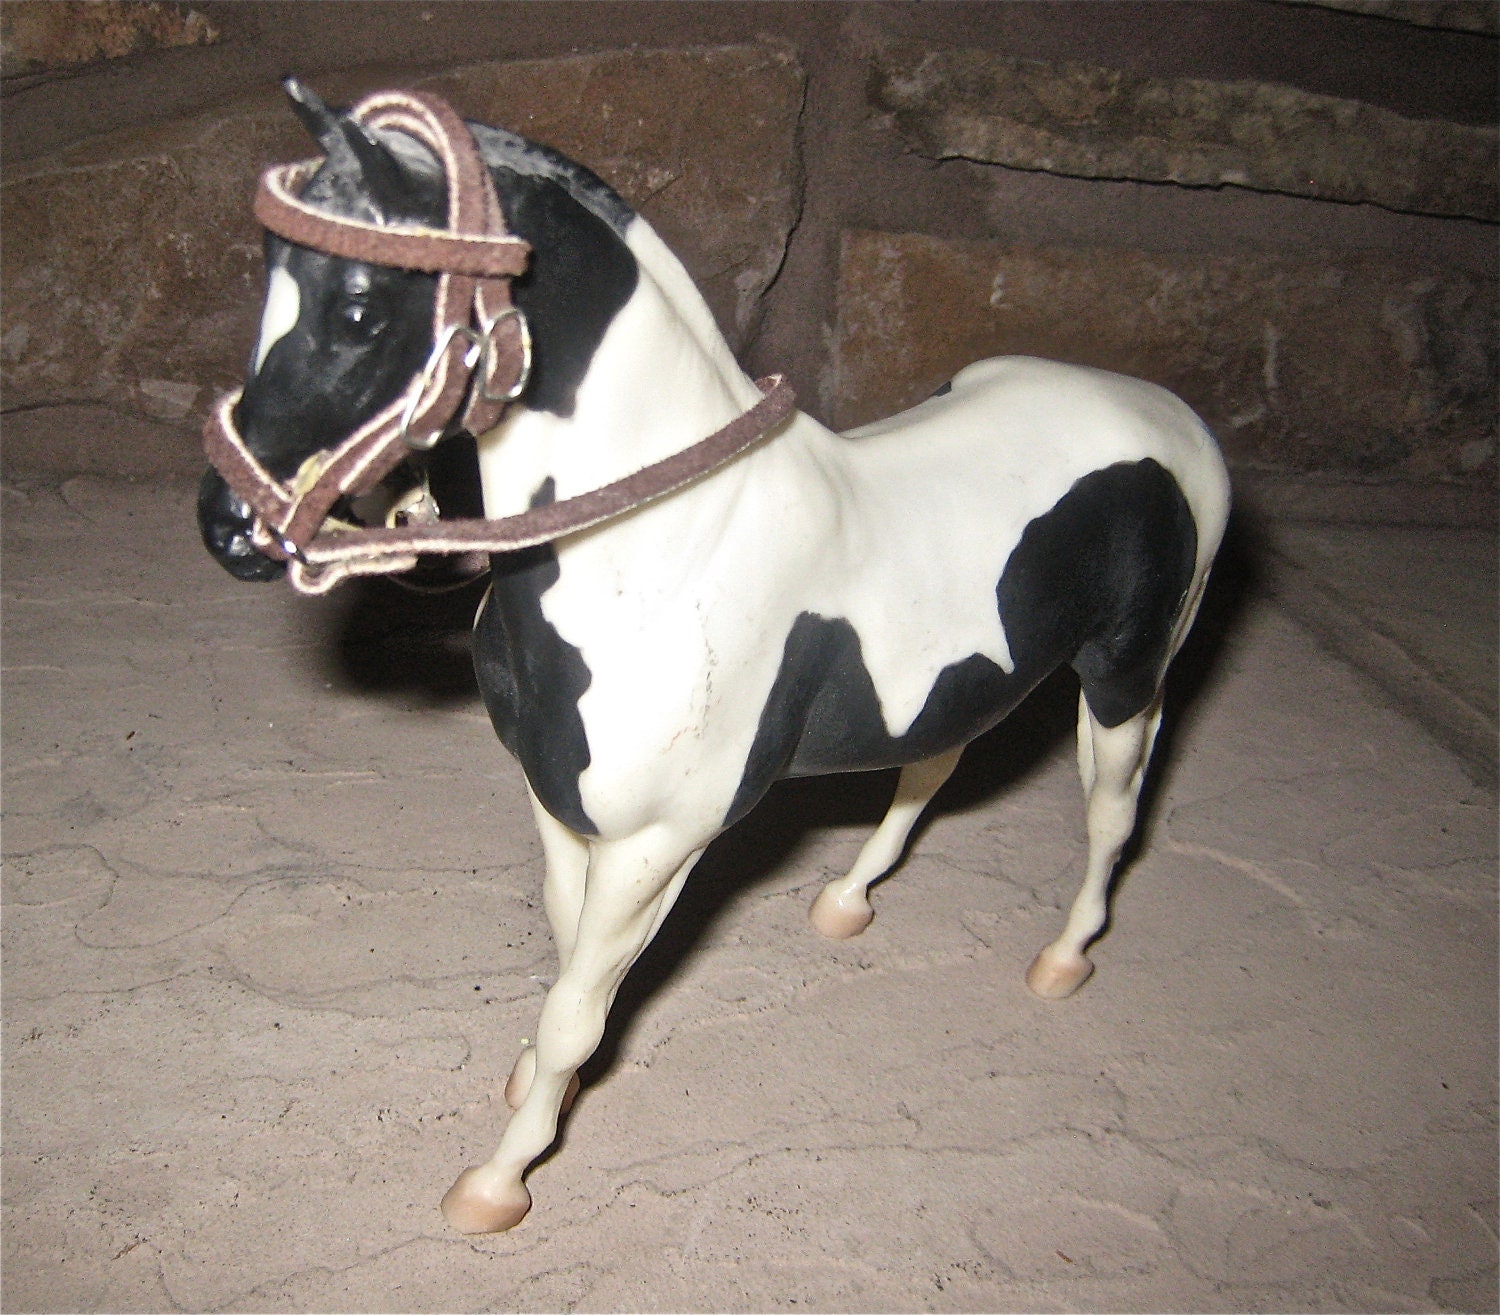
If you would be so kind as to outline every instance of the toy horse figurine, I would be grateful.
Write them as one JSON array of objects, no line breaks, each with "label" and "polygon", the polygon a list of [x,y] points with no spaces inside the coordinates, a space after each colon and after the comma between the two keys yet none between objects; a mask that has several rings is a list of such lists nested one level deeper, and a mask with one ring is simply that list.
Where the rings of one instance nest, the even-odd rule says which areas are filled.
[{"label": "toy horse figurine", "polygon": [[[561,967],[505,1093],[516,1110],[491,1161],[464,1171],[442,1201],[446,1219],[466,1233],[509,1229],[531,1206],[522,1175],[551,1143],[578,1070],[599,1044],[616,988],[656,932],[703,850],[782,777],[901,766],[894,803],[850,871],[819,894],[810,919],[825,936],[852,937],[871,921],[868,887],[897,861],[914,822],[973,741],[1062,663],[1080,676],[1079,763],[1087,804],[1088,858],[1082,887],[1060,937],[1040,952],[1026,979],[1041,997],[1068,996],[1092,971],[1084,950],[1105,924],[1108,880],[1128,837],[1159,718],[1163,676],[1196,611],[1228,514],[1227,474],[1209,433],[1185,405],[1160,387],[1096,370],[1017,357],[975,363],[912,411],[840,436],[791,408],[785,385],[759,386],[740,371],[691,279],[646,222],[589,171],[516,135],[461,121],[437,98],[389,92],[336,114],[293,80],[286,87],[327,160],[267,173],[257,205],[267,236],[268,295],[249,380],[211,419],[199,518],[206,546],[239,579],[268,579],[288,567],[298,588],[319,589],[348,571],[405,569],[426,552],[491,551],[491,582],[472,631],[477,682],[499,737],[523,765],[545,854],[545,903]],[[410,469],[409,458],[460,429],[475,435],[485,520],[437,520],[424,492],[400,499],[388,527],[358,528],[349,507]]]}]

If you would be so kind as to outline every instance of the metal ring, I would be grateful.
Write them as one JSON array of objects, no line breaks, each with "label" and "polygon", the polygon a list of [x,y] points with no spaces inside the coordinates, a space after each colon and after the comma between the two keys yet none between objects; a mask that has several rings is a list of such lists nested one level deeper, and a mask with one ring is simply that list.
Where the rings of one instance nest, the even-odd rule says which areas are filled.
[{"label": "metal ring", "polygon": [[272,527],[261,516],[255,516],[251,523],[250,540],[253,546],[264,554],[268,548],[277,548],[290,560],[295,560],[305,565],[309,564],[303,549],[278,529]]},{"label": "metal ring", "polygon": [[470,350],[465,355],[465,368],[471,368],[474,362],[484,352],[484,339],[470,327],[455,324],[447,327],[438,339],[412,390],[401,420],[397,437],[413,450],[431,450],[444,432],[441,426],[424,438],[419,438],[410,433],[410,426],[431,384],[438,365],[445,355],[455,337],[463,337],[470,345]]},{"label": "metal ring", "polygon": [[[510,306],[503,310],[485,325],[482,337],[482,363],[478,381],[479,394],[483,400],[491,403],[515,401],[528,385],[532,369],[532,341],[527,318],[518,307]],[[494,330],[503,322],[513,317],[518,323],[522,356],[521,369],[515,382],[506,390],[500,393],[492,393],[488,384],[495,358]]]},{"label": "metal ring", "polygon": [[276,538],[281,549],[289,559],[296,561],[304,566],[309,566],[310,564],[302,548],[288,538],[277,533]]}]

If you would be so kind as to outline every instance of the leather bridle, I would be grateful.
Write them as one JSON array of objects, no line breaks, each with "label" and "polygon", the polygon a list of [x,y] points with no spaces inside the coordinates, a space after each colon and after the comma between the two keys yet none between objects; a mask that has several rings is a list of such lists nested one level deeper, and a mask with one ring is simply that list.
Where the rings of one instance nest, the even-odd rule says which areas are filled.
[{"label": "leather bridle", "polygon": [[328,517],[339,500],[367,494],[413,452],[429,449],[454,426],[485,434],[525,389],[531,366],[531,344],[525,317],[511,300],[510,280],[525,270],[530,245],[508,232],[494,185],[471,133],[447,102],[426,92],[379,92],[364,99],[350,113],[364,128],[398,130],[427,145],[443,166],[448,186],[447,228],[380,224],[334,215],[301,201],[299,194],[321,159],[267,169],[255,198],[254,213],[267,229],[296,244],[346,259],[438,274],[431,356],[401,394],[336,446],[308,457],[289,485],[273,477],[247,447],[233,417],[242,389],[221,396],[204,427],[204,446],[211,464],[252,511],[252,542],[264,555],[287,563],[290,582],[302,593],[323,593],[350,574],[395,574],[415,567],[419,555],[506,551],[533,546],[597,525],[689,484],[762,440],[794,410],[793,392],[782,375],[758,381],[764,395],[757,405],[697,444],[599,489],[503,519],[427,520],[379,527],[353,526]]}]

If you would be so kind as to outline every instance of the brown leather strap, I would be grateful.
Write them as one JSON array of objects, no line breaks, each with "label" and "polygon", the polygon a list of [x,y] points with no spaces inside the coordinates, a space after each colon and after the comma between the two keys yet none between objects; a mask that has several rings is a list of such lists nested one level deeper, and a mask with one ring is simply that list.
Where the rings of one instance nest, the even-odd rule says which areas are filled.
[{"label": "brown leather strap", "polygon": [[478,278],[510,277],[524,272],[530,245],[518,237],[463,233],[412,225],[382,225],[356,219],[332,216],[300,200],[299,193],[322,162],[321,158],[271,168],[262,175],[253,206],[255,216],[263,226],[290,241],[341,258],[431,273],[446,272]]},{"label": "brown leather strap", "polygon": [[758,404],[698,443],[600,488],[499,520],[461,519],[389,528],[326,529],[290,560],[288,573],[300,592],[323,593],[350,574],[388,573],[410,569],[418,556],[512,551],[553,541],[612,520],[681,489],[727,464],[771,435],[795,410],[795,393],[783,375],[774,375],[756,381],[764,396]]}]

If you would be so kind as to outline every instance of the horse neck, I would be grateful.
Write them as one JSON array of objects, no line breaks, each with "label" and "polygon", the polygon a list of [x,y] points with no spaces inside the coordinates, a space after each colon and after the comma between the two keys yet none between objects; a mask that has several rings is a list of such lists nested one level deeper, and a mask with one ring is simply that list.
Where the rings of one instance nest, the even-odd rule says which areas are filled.
[{"label": "horse neck", "polygon": [[542,495],[560,500],[611,482],[699,441],[754,405],[762,394],[736,363],[705,302],[682,265],[645,221],[636,217],[623,240],[638,262],[638,285],[602,337],[578,390],[571,414],[563,416],[518,406],[478,444],[486,515],[498,518],[524,509]]}]

